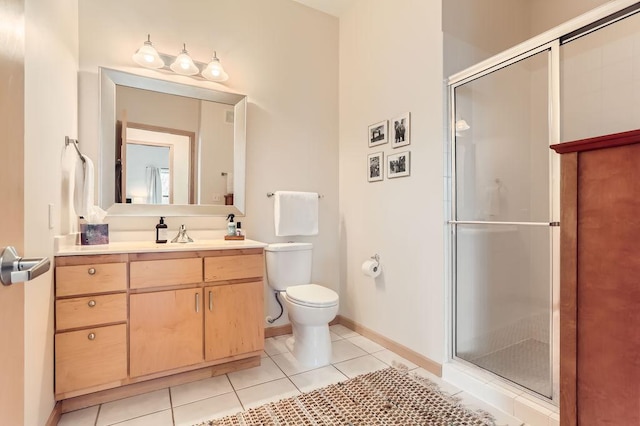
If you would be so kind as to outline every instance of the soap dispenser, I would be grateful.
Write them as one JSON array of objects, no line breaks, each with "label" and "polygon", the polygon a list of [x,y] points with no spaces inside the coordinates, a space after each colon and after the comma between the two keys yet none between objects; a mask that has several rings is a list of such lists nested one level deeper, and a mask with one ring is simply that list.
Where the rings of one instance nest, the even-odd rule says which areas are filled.
[{"label": "soap dispenser", "polygon": [[168,227],[166,223],[165,225],[164,218],[165,217],[160,217],[160,221],[156,226],[156,243],[167,243]]},{"label": "soap dispenser", "polygon": [[227,216],[227,220],[229,220],[227,227],[227,235],[230,236],[235,236],[236,234],[236,224],[234,221],[235,214],[231,213]]}]

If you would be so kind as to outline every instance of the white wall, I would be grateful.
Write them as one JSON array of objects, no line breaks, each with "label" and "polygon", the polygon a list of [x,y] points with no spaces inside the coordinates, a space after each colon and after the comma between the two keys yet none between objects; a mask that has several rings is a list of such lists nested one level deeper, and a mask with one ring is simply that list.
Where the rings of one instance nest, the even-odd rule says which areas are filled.
[{"label": "white wall", "polygon": [[[442,125],[443,113],[441,3],[418,0],[379,1],[357,0],[352,8],[341,17],[340,30],[340,302],[343,315],[437,362],[442,362],[444,357],[444,269],[443,238],[444,227],[443,206],[444,158]],[[405,112],[411,112],[411,145],[393,151],[388,144],[369,149],[367,143],[367,126]],[[383,150],[386,156],[404,148],[411,151],[411,176],[371,183],[367,182],[366,158],[369,153]],[[382,275],[375,280],[364,276],[360,269],[361,263],[375,253],[381,256]]]},{"label": "white wall", "polygon": [[[288,0],[234,0],[159,2],[150,0],[126,1],[83,0],[79,3],[80,67],[90,84],[81,84],[80,133],[89,153],[98,154],[97,72],[99,65],[137,71],[130,57],[150,33],[155,46],[162,52],[176,54],[184,41],[190,53],[196,60],[207,61],[215,49],[231,79],[224,84],[207,83],[210,87],[248,94],[246,216],[240,220],[249,238],[269,242],[290,240],[274,237],[273,202],[265,193],[277,190],[315,191],[324,194],[320,207],[320,236],[299,239],[315,243],[313,280],[338,289],[338,23],[336,18]],[[190,229],[200,226],[224,230],[224,218],[168,218],[169,234],[173,236],[182,222]],[[142,218],[109,218],[111,229],[148,229],[151,241],[157,217]],[[277,307],[270,293],[266,291],[268,313],[277,314]],[[192,79],[157,73],[157,75],[188,83]],[[285,316],[276,325],[287,321]]]},{"label": "white wall", "polygon": [[[77,74],[78,52],[77,19],[77,0],[61,0],[54,2],[42,0],[26,0],[25,99],[25,232],[24,257],[53,257],[53,236],[61,233],[60,213],[61,199],[61,159],[65,135],[76,138],[77,118]],[[25,378],[24,413],[25,425],[44,425],[54,406],[53,387],[53,306],[53,272],[48,272],[25,285]],[[54,205],[53,229],[48,227],[48,204]]]}]

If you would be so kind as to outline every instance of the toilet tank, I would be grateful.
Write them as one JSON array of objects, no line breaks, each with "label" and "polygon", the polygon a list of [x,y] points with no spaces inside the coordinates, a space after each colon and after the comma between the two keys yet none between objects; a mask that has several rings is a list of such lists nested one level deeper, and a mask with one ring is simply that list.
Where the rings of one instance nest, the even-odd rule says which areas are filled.
[{"label": "toilet tank", "polygon": [[309,284],[311,279],[312,255],[312,243],[276,243],[265,246],[266,271],[268,283],[274,290],[283,291],[287,289],[287,287],[305,284]]}]

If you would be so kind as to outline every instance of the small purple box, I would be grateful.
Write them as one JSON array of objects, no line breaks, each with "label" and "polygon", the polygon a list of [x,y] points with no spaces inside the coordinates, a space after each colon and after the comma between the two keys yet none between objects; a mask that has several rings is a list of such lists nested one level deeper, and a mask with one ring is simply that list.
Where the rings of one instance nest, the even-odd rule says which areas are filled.
[{"label": "small purple box", "polygon": [[92,245],[109,244],[109,235],[108,224],[81,224],[80,226],[81,236],[81,245]]}]

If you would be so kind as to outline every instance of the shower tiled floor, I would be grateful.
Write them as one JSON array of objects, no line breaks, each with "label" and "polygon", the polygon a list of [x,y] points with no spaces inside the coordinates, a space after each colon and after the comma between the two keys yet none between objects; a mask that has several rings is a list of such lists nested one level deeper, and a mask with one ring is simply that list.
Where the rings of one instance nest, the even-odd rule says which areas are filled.
[{"label": "shower tiled floor", "polygon": [[551,376],[550,365],[549,344],[532,339],[527,339],[518,343],[492,353],[473,360],[473,363],[485,369],[493,372],[540,394],[546,396],[550,396],[552,391],[551,386]]},{"label": "shower tiled floor", "polygon": [[442,390],[458,397],[471,409],[483,409],[495,415],[497,425],[522,425],[521,421],[475,398],[370,340],[341,325],[330,326],[333,345],[332,364],[325,367],[314,369],[305,368],[298,364],[286,347],[285,342],[289,335],[265,339],[265,349],[260,366],[103,404],[64,414],[58,424],[62,426],[104,426],[109,425],[132,426],[158,426],[189,425],[227,415],[309,391],[372,371],[385,368],[395,362],[404,364],[412,371],[437,383]]}]

